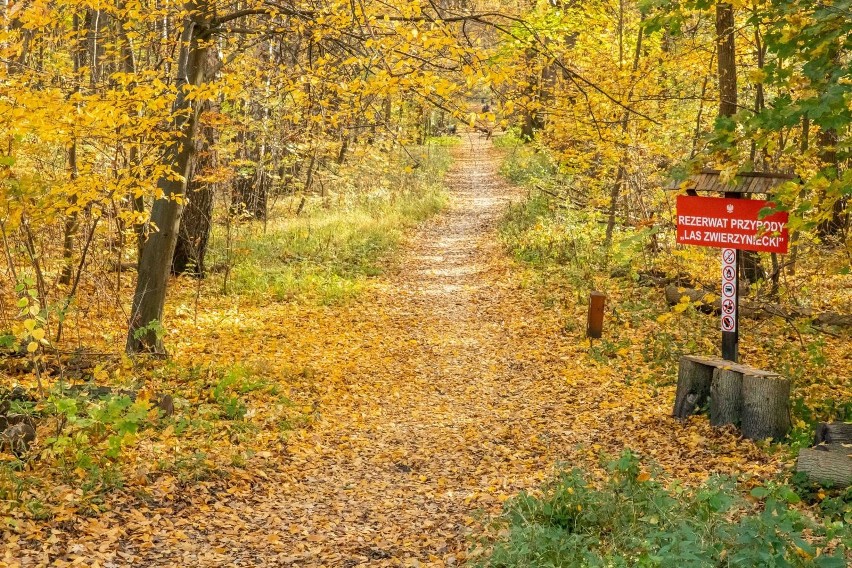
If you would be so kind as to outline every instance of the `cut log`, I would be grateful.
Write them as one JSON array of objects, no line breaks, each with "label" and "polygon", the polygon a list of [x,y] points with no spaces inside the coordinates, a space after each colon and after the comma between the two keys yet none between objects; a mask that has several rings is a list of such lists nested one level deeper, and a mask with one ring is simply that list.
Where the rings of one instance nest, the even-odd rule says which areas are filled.
[{"label": "cut log", "polygon": [[838,422],[831,423],[819,423],[816,429],[814,442],[814,446],[824,443],[832,444],[830,443],[852,444],[852,423]]},{"label": "cut log", "polygon": [[717,427],[731,424],[739,426],[741,420],[742,402],[742,391],[743,373],[735,369],[716,368],[713,373],[710,394],[710,424]]},{"label": "cut log", "polygon": [[741,430],[744,437],[754,440],[759,440],[769,438],[777,440],[784,438],[791,428],[789,401],[790,397],[790,381],[782,377],[765,373],[754,374],[744,373],[742,381],[742,401]]},{"label": "cut log", "polygon": [[[675,305],[679,303],[684,296],[688,297],[690,302],[698,304],[698,309],[705,313],[719,314],[721,311],[721,298],[716,294],[696,289],[679,287],[675,285],[670,285],[665,287],[665,295],[668,304]],[[705,301],[705,298],[716,296],[712,302]]]},{"label": "cut log", "polygon": [[[848,451],[837,451],[832,444],[833,451],[825,451],[822,446],[802,449],[799,454],[796,468],[798,472],[804,472],[811,479],[819,483],[842,488],[852,485],[852,448],[848,448]],[[847,447],[839,444],[842,449]]]},{"label": "cut log", "polygon": [[673,414],[676,418],[684,419],[693,414],[705,404],[709,395],[714,369],[702,362],[698,357],[683,356],[680,360],[675,404]]},{"label": "cut log", "polygon": [[841,314],[830,312],[826,312],[816,316],[815,321],[816,324],[821,325],[841,327],[852,327],[852,315],[846,314]]},{"label": "cut log", "polygon": [[[758,319],[772,317],[780,317],[785,319],[810,318],[815,326],[852,327],[852,315],[829,312],[815,314],[811,309],[799,307],[760,302],[746,302],[741,299],[739,310],[740,316],[752,319]],[[704,313],[720,314],[721,300],[718,296],[711,302],[704,301],[708,294],[714,295],[704,290],[678,286],[671,284],[666,286],[664,291],[666,300],[669,305],[677,305],[685,295],[691,303],[697,304],[697,308]],[[741,290],[741,298],[745,296],[748,290]]]},{"label": "cut log", "polygon": [[0,449],[7,450],[19,458],[23,457],[29,449],[36,436],[36,430],[28,423],[21,422],[7,428],[0,435]]}]

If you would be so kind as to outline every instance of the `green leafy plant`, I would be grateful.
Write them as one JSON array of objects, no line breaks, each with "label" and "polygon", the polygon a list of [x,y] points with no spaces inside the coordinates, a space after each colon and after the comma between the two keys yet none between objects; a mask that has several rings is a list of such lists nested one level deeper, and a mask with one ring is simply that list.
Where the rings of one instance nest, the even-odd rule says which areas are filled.
[{"label": "green leafy plant", "polygon": [[[749,499],[759,501],[757,508],[738,492],[732,479],[714,478],[695,490],[676,486],[667,488],[644,469],[635,454],[626,451],[620,458],[607,464],[608,476],[601,484],[591,483],[580,470],[565,471],[538,493],[523,493],[508,503],[497,527],[502,536],[490,543],[492,553],[477,565],[495,567],[547,566],[556,567],[602,567],[606,566],[679,567],[758,566],[844,568],[849,532],[844,524],[815,522],[790,506],[799,503],[799,495],[787,485],[771,485],[753,488]],[[829,554],[824,547],[832,542],[835,548]]]}]

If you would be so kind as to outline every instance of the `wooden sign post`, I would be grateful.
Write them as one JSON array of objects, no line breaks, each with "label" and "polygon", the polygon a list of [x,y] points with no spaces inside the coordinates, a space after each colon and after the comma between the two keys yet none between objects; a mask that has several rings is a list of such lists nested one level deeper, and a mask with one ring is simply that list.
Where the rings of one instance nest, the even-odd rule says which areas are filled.
[{"label": "wooden sign post", "polygon": [[587,337],[598,339],[602,337],[603,320],[606,297],[603,293],[593,291],[590,295],[590,300],[587,321]]}]

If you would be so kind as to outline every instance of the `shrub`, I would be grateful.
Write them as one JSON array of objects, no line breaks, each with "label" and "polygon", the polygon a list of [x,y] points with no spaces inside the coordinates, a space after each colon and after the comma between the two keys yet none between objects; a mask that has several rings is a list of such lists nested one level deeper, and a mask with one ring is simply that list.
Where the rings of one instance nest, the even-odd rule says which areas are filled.
[{"label": "shrub", "polygon": [[798,494],[786,485],[756,487],[748,500],[739,494],[733,480],[717,478],[694,490],[677,487],[667,488],[641,469],[638,459],[627,451],[618,461],[609,464],[610,477],[598,487],[592,486],[580,470],[567,471],[543,488],[540,495],[524,493],[508,503],[498,526],[503,537],[494,542],[490,556],[478,565],[493,567],[665,567],[680,568],[733,566],[845,568],[850,531],[842,522],[818,523],[790,506],[799,502]]}]

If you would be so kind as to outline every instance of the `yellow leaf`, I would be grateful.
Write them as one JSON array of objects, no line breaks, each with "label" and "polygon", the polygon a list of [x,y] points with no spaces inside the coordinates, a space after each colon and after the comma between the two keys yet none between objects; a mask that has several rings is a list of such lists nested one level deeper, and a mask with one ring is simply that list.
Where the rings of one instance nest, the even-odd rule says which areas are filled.
[{"label": "yellow leaf", "polygon": [[27,346],[27,351],[30,353],[34,353],[38,348],[38,343],[35,341],[31,341]]},{"label": "yellow leaf", "polygon": [[43,328],[39,328],[32,331],[32,335],[33,339],[37,341],[41,341],[45,336],[45,332]]}]

